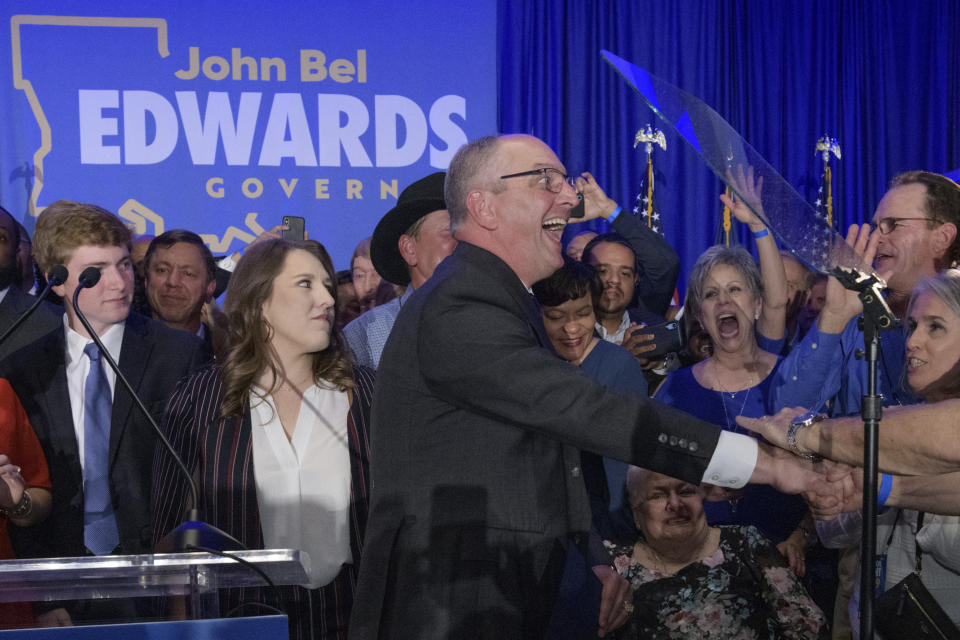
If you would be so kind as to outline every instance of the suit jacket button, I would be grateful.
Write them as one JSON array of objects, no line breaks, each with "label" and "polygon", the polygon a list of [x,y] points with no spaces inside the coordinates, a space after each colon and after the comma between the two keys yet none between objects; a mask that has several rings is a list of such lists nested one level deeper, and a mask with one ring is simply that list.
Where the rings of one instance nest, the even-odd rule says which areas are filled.
[{"label": "suit jacket button", "polygon": [[678,438],[675,436],[670,436],[669,441],[670,446],[677,446],[678,442]]},{"label": "suit jacket button", "polygon": [[688,447],[691,452],[695,452],[697,451],[699,447],[698,443],[694,441],[689,443],[689,447]]},{"label": "suit jacket button", "polygon": [[687,440],[684,438],[680,438],[678,442],[679,447],[682,448],[687,448]]},{"label": "suit jacket button", "polygon": [[658,437],[658,442],[662,444],[666,444],[668,440],[668,436],[664,433],[660,433]]},{"label": "suit jacket button", "polygon": [[576,478],[576,477],[580,477],[581,473],[581,471],[580,467],[573,467],[571,470],[571,475]]}]

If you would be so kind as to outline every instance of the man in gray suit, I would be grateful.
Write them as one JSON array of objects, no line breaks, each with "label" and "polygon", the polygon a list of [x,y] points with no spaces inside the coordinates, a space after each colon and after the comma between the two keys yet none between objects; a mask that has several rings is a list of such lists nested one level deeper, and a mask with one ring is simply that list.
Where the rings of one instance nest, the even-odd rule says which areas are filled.
[{"label": "man in gray suit", "polygon": [[[818,486],[822,481],[796,459],[776,455],[751,437],[726,432],[648,399],[615,392],[597,384],[554,354],[529,287],[561,266],[561,234],[577,197],[557,156],[540,140],[526,136],[478,139],[461,149],[450,164],[444,193],[458,247],[403,306],[381,359],[373,410],[371,507],[350,634],[356,638],[541,638],[548,626],[569,543],[585,547],[591,514],[580,467],[580,448],[697,483],[704,481],[733,489],[750,481],[776,484],[783,491],[796,492]],[[622,611],[630,612],[630,602],[617,602]]]}]

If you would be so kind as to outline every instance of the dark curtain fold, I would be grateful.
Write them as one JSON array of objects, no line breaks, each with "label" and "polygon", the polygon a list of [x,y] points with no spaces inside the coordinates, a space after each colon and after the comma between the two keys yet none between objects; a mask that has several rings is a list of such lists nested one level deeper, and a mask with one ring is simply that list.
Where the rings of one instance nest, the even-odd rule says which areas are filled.
[{"label": "dark curtain fold", "polygon": [[673,135],[600,57],[599,51],[605,48],[698,96],[729,121],[807,200],[814,200],[822,165],[813,147],[824,132],[839,138],[844,159],[832,161],[838,228],[869,219],[889,180],[898,172],[917,169],[945,172],[960,168],[960,8],[956,0],[917,0],[907,3],[884,0],[811,0],[805,1],[725,0],[499,0],[500,131],[506,133],[532,133],[552,145],[570,172],[590,170],[613,198],[631,210],[645,162],[645,153],[632,147],[635,131],[648,123],[665,130],[668,151],[655,151],[656,193],[667,239],[682,256],[681,291],[695,258],[716,239],[722,208],[717,197],[723,187],[680,137]]}]

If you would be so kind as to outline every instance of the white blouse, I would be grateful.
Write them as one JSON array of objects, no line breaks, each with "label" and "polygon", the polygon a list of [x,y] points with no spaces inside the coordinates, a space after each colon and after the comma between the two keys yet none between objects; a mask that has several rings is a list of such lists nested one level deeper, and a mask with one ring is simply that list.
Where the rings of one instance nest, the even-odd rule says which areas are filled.
[{"label": "white blouse", "polygon": [[349,406],[348,394],[333,388],[325,388],[314,385],[304,394],[292,439],[288,440],[271,395],[262,400],[251,391],[250,396],[255,481],[265,548],[293,548],[309,553],[309,589],[324,586],[335,578],[343,564],[352,562],[349,519],[351,479],[347,425]]}]

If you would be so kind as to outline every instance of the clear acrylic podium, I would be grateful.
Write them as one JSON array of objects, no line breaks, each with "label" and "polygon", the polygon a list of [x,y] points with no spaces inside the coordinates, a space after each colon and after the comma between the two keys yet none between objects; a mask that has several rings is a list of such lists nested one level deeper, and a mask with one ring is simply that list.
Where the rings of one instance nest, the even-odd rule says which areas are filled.
[{"label": "clear acrylic podium", "polygon": [[[213,618],[219,615],[218,589],[232,587],[265,586],[263,578],[251,568],[233,559],[202,552],[38,559],[0,561],[0,602],[76,600],[154,596],[188,596],[194,618]],[[302,585],[308,582],[309,556],[303,551],[285,549],[234,551],[230,553],[261,569],[277,585]]]}]

